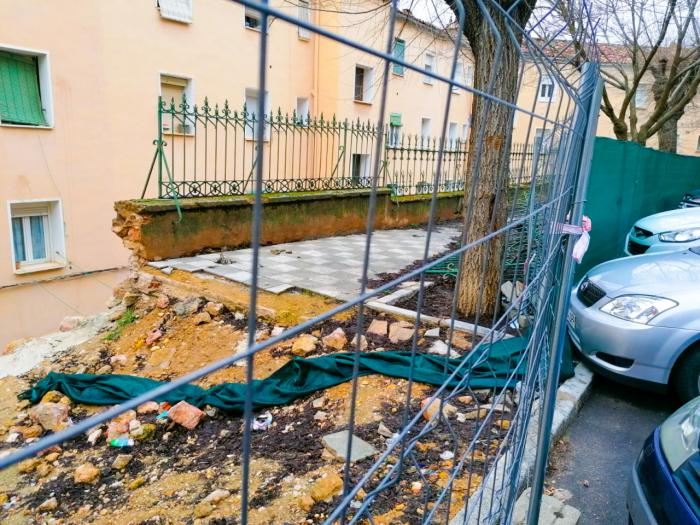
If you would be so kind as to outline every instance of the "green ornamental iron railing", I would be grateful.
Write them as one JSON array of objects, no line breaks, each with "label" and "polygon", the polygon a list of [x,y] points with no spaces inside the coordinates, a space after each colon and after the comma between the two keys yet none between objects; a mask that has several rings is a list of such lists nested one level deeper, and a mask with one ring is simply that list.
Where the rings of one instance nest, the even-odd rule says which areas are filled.
[{"label": "green ornamental iron railing", "polygon": [[[180,198],[243,195],[252,193],[257,144],[256,135],[258,116],[244,105],[241,111],[231,109],[228,101],[211,106],[207,98],[201,106],[189,103],[184,96],[181,101],[158,99],[158,137],[154,142],[155,150],[142,196],[146,196],[153,173],[157,172],[157,192],[159,198]],[[264,114],[263,167],[263,192],[278,193],[363,189],[370,187],[372,158],[375,153],[374,142],[377,137],[377,126],[369,121],[319,117],[285,113],[278,109],[276,113]],[[440,141],[437,137],[424,137],[399,133],[397,129],[387,126],[384,132],[378,186],[390,188],[394,196],[429,194],[433,191]],[[463,137],[453,137],[446,140],[438,192],[460,192],[464,190],[467,178],[468,155],[467,142]],[[519,174],[521,184],[532,177],[532,147],[513,143],[511,150],[511,172]]]}]

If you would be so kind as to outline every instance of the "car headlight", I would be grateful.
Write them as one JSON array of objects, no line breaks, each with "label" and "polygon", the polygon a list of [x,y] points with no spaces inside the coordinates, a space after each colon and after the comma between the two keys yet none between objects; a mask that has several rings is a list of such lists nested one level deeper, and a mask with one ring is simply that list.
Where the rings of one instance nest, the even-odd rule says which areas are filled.
[{"label": "car headlight", "polygon": [[660,441],[662,449],[671,469],[675,471],[679,467],[691,456],[697,452],[700,439],[700,397],[685,404],[668,418],[660,427]]},{"label": "car headlight", "polygon": [[659,234],[659,240],[663,242],[670,242],[677,243],[688,242],[700,239],[700,228],[693,228],[689,229],[666,232]]},{"label": "car headlight", "polygon": [[642,324],[646,324],[660,314],[678,305],[675,301],[668,299],[654,296],[644,295],[624,295],[613,299],[600,308],[601,311],[610,315],[626,320]]}]

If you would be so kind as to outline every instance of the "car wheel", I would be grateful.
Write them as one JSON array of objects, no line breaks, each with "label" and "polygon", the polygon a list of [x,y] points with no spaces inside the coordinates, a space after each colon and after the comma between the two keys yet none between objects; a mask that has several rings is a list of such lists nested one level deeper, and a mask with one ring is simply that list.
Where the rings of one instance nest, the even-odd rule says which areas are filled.
[{"label": "car wheel", "polygon": [[684,403],[700,395],[700,347],[696,347],[689,350],[687,354],[683,356],[676,366],[672,385],[679,399]]}]

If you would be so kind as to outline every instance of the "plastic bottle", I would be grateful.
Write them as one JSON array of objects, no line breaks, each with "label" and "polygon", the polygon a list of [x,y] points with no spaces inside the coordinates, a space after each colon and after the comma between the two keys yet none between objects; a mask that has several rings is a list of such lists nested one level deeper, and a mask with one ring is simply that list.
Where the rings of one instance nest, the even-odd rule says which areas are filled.
[{"label": "plastic bottle", "polygon": [[126,447],[130,447],[134,445],[134,440],[129,438],[117,438],[110,440],[109,444],[112,446],[121,448]]}]

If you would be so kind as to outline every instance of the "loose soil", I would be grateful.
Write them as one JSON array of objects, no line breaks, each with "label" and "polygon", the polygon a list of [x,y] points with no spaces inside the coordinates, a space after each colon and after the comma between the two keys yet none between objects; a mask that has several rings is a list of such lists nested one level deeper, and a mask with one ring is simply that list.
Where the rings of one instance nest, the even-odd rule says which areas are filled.
[{"label": "loose soil", "polygon": [[[59,453],[48,462],[45,454],[0,472],[0,522],[14,524],[52,523],[139,524],[199,523],[237,524],[240,511],[242,419],[212,409],[193,431],[152,414],[137,416],[142,424],[155,424],[154,436],[127,449],[111,447],[102,438],[93,447],[83,435],[47,452]],[[12,427],[28,427],[28,404],[17,400],[16,395],[51,370],[68,373],[104,371],[113,356],[124,356],[124,363],[111,371],[162,380],[172,379],[230,355],[245,337],[247,289],[239,285],[175,271],[166,280],[147,271],[137,285],[142,295],[132,310],[134,321],[123,326],[119,335],[106,339],[107,332],[46,361],[23,377],[0,378],[0,455],[23,443],[7,443]],[[321,523],[341,500],[337,494],[306,507],[302,502],[319,480],[343,472],[343,463],[323,448],[322,436],[348,428],[352,384],[345,383],[269,411],[274,421],[267,431],[253,432],[250,449],[250,523]],[[478,426],[475,420],[460,422],[452,417],[426,429],[423,419],[413,428],[406,443],[416,442],[403,467],[403,476],[377,495],[371,506],[374,523],[420,523],[432,507],[431,502],[448,482],[454,461],[440,459],[441,452],[453,451],[458,457]],[[408,381],[377,375],[358,378],[355,433],[383,453],[388,439],[378,433],[380,423],[395,432],[418,412],[421,401],[436,390],[428,385],[414,384],[408,401]],[[307,293],[261,294],[257,325],[263,340],[275,325],[287,326],[331,308],[335,302]],[[457,514],[465,497],[474,492],[508,425],[495,418],[485,422],[486,435],[478,441],[472,475],[464,468],[455,478],[448,511],[447,501],[436,510],[436,520]],[[292,341],[285,341],[255,354],[253,376],[263,379],[292,359]],[[173,305],[192,296],[193,292],[226,305],[211,321],[197,324],[196,315],[204,309],[203,300],[197,312],[178,316]],[[341,327],[350,341],[357,330],[356,311],[321,322],[310,331],[320,338]],[[196,382],[204,387],[228,381],[245,381],[245,366],[228,366]],[[388,475],[399,456],[391,454],[364,486],[359,502]],[[73,471],[87,461],[99,468],[99,478],[91,484],[75,484]],[[385,337],[368,334],[369,351],[406,349],[409,344],[393,344]],[[375,464],[376,456],[352,464],[350,482],[356,483]],[[472,400],[449,399],[460,412],[469,412],[488,399],[488,393],[481,393]],[[71,420],[82,420],[105,407],[71,405]],[[203,506],[202,500],[215,489],[227,489],[231,494],[217,505]],[[118,453],[134,456],[122,471],[111,466]],[[54,496],[58,502],[56,509],[38,511],[40,505]],[[335,352],[321,344],[307,358]],[[156,306],[157,298],[167,295],[172,303],[163,309]],[[431,342],[420,336],[418,352],[426,352]],[[163,335],[149,345],[145,340],[154,329]],[[364,321],[365,329],[375,316],[368,314]],[[417,492],[413,483],[422,484]]]}]

